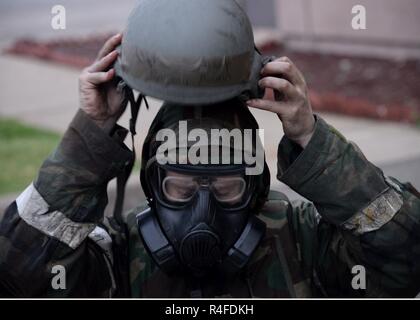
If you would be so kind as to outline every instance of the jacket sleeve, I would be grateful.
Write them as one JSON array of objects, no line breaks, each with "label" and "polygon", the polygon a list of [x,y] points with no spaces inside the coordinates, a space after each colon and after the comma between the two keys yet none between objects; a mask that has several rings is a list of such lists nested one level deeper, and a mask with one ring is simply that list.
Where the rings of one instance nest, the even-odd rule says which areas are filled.
[{"label": "jacket sleeve", "polygon": [[109,272],[106,256],[90,235],[97,234],[97,226],[103,219],[103,214],[107,201],[106,187],[109,181],[119,173],[132,156],[131,152],[122,142],[127,132],[117,125],[111,136],[107,134],[93,123],[83,111],[79,110],[55,151],[48,157],[40,168],[38,176],[8,208],[0,217],[0,295],[24,297],[105,296],[111,286],[112,277]]},{"label": "jacket sleeve", "polygon": [[[293,223],[303,257],[306,270],[313,268],[314,274],[323,288],[325,294],[333,296],[373,296],[412,297],[420,292],[420,195],[410,184],[403,184],[392,178],[385,177],[382,171],[367,160],[356,145],[346,140],[339,132],[317,116],[315,132],[310,142],[304,150],[285,137],[281,140],[278,151],[278,173],[277,178],[314,203],[305,203],[295,204]],[[363,286],[362,273],[365,272],[366,286]]]}]

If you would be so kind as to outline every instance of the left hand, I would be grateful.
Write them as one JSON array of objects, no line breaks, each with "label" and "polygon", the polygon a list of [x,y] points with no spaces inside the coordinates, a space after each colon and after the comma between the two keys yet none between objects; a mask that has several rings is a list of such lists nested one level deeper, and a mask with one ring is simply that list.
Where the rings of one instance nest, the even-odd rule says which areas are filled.
[{"label": "left hand", "polygon": [[269,88],[274,90],[274,101],[266,99],[254,99],[247,101],[248,106],[251,107],[269,111],[277,114],[279,118],[282,122],[285,135],[290,139],[305,148],[309,142],[313,134],[315,126],[315,121],[308,95],[307,85],[303,76],[290,59],[286,57],[281,57],[265,65],[261,72],[263,77],[259,82],[260,87],[265,89]]}]

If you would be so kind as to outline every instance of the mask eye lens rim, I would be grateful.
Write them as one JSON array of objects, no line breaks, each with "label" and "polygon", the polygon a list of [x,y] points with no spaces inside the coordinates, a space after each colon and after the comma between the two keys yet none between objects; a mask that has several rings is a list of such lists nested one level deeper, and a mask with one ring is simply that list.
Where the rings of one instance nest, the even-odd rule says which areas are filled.
[{"label": "mask eye lens rim", "polygon": [[167,182],[171,179],[172,180],[180,180],[185,181],[185,178],[179,177],[170,177],[166,176],[168,177],[163,178],[161,188],[163,194],[165,198],[171,202],[178,203],[184,203],[182,204],[189,202],[194,197],[198,190],[198,186],[197,184],[194,192],[193,192],[191,196],[185,199],[179,199],[174,197],[168,193],[165,186]]},{"label": "mask eye lens rim", "polygon": [[[194,166],[194,167],[182,165],[166,165],[158,164],[156,159],[150,159],[147,164],[146,174],[150,181],[155,181],[151,186],[152,193],[154,194],[154,199],[164,206],[173,209],[178,209],[187,206],[197,194],[198,191],[201,186],[198,180],[197,181],[198,190],[192,196],[187,199],[180,201],[170,196],[165,195],[162,187],[162,183],[166,175],[167,170],[174,171],[182,174],[191,175],[191,171],[196,171],[196,175],[200,176],[203,175],[211,180],[217,177],[225,177],[231,175],[239,175],[234,178],[242,178],[244,182],[240,193],[235,197],[227,200],[229,201],[233,201],[240,197],[243,198],[236,203],[231,204],[217,197],[214,192],[210,192],[214,198],[221,207],[228,211],[237,211],[247,206],[252,198],[252,192],[255,182],[253,176],[246,175],[244,166],[233,166],[229,168],[223,167],[218,170],[211,170],[207,167]],[[205,187],[210,189],[211,184]],[[158,178],[152,176],[155,174]]]},{"label": "mask eye lens rim", "polygon": [[[246,181],[243,177],[237,176],[239,177],[232,177],[228,179],[241,181],[241,191],[235,196],[231,198],[227,199],[224,200],[219,197],[215,191],[216,187],[215,189],[213,182],[211,185],[212,193],[218,202],[229,205],[229,202],[235,201],[243,197],[246,191],[247,185]],[[231,205],[233,206],[237,205],[235,204]]]}]

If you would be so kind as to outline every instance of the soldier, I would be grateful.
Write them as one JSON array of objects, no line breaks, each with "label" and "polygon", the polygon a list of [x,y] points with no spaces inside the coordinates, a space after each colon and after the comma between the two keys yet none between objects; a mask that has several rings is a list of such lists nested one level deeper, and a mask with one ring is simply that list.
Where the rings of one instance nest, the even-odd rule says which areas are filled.
[{"label": "soldier", "polygon": [[[46,159],[33,183],[9,206],[0,221],[0,291],[2,296],[39,297],[93,297],[116,296],[151,297],[414,297],[420,290],[420,203],[419,194],[412,186],[387,177],[364,157],[361,151],[311,110],[304,77],[290,59],[283,57],[266,64],[261,71],[260,87],[274,89],[276,100],[254,98],[247,101],[227,96],[208,105],[193,101],[198,95],[177,95],[181,100],[191,98],[189,105],[166,102],[154,120],[144,143],[141,162],[141,182],[148,202],[126,213],[122,228],[116,231],[104,223],[103,211],[107,203],[106,187],[109,181],[123,171],[132,158],[132,152],[122,143],[128,131],[116,123],[131,96],[124,96],[114,80],[116,71],[111,67],[119,55],[116,49],[123,37],[117,35],[107,41],[93,64],[84,70],[80,77],[80,108],[56,150]],[[270,111],[282,122],[285,134],[279,145],[277,178],[312,202],[290,202],[285,195],[269,190],[269,173],[265,162],[261,173],[246,175],[247,162],[234,162],[236,152],[255,154],[259,144],[255,138],[250,148],[233,149],[219,140],[210,140],[203,147],[229,148],[229,164],[192,164],[190,159],[180,163],[180,145],[189,151],[195,146],[181,140],[180,120],[188,123],[188,133],[197,128],[208,132],[214,129],[258,129],[258,125],[246,105]],[[178,163],[162,163],[162,140],[158,133],[170,128],[176,134]],[[66,287],[57,291],[52,284],[52,267],[62,265],[66,273]],[[366,282],[354,286],[354,267],[366,269]],[[129,85],[135,87],[134,82],[116,65],[117,71]],[[168,77],[169,86],[178,80],[176,73]]]}]

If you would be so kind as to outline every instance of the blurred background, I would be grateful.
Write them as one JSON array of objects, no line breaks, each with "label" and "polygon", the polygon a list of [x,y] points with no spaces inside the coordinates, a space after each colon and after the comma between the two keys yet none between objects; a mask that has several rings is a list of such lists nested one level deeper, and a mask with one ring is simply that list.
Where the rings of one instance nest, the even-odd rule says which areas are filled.
[{"label": "blurred background", "polygon": [[[361,148],[368,159],[381,168],[387,174],[412,183],[416,188],[420,187],[420,0],[261,0],[237,0],[249,14],[254,28],[255,42],[264,54],[289,56],[303,72],[307,80],[314,110]],[[0,210],[4,209],[26,185],[33,180],[42,161],[58,142],[78,107],[77,77],[82,67],[90,63],[106,38],[111,34],[123,30],[128,15],[137,2],[133,0],[69,0],[60,2],[48,0],[1,0],[0,8]],[[266,153],[271,170],[273,188],[284,191],[292,198],[300,197],[274,179],[277,145],[283,134],[280,122],[268,112],[253,111],[261,127],[265,129],[265,141]],[[151,110],[141,110],[138,126],[137,150],[141,150],[142,138],[162,102],[151,99]],[[129,181],[126,207],[134,206],[142,199],[137,170]],[[66,8],[66,30],[54,30],[51,25],[52,7],[59,4]],[[352,7],[362,4],[366,9],[366,30],[352,29]],[[129,123],[126,115],[119,122],[125,126]],[[109,186],[112,204],[114,186],[112,182]]]}]

